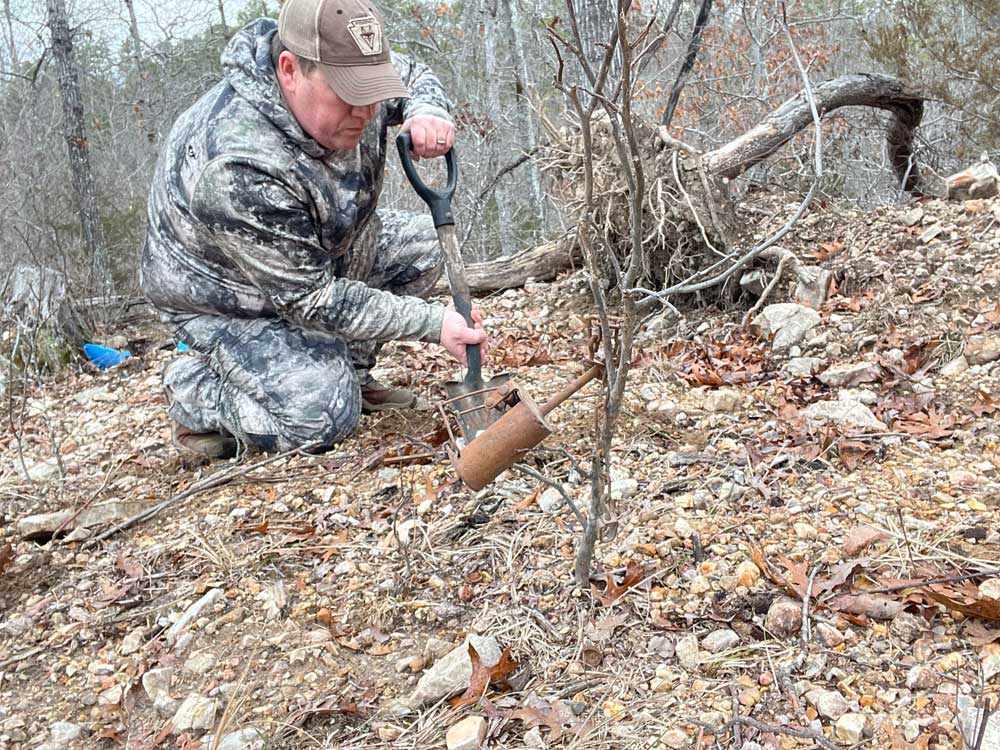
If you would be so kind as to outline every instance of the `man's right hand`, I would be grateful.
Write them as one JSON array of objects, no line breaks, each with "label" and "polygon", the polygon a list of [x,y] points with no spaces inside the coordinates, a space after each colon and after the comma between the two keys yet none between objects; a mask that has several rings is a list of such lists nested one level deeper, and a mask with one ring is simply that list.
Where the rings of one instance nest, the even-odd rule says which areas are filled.
[{"label": "man's right hand", "polygon": [[486,348],[487,335],[482,326],[482,316],[478,308],[472,307],[472,315],[475,327],[469,328],[463,316],[455,310],[454,306],[450,305],[446,310],[442,323],[440,335],[440,344],[464,366],[468,366],[466,346],[470,344],[480,344],[483,364],[486,362]]}]

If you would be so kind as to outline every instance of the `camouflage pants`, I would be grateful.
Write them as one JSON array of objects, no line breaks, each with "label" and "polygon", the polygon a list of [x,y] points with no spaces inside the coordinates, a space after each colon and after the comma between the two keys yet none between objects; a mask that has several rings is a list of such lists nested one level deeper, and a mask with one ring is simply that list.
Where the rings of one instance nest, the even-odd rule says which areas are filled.
[{"label": "camouflage pants", "polygon": [[[278,318],[241,319],[201,314],[169,316],[178,339],[189,346],[193,353],[170,361],[164,371],[164,383],[169,399],[169,417],[194,432],[228,431],[247,445],[267,452],[282,451],[317,442],[321,451],[344,439],[355,430],[360,418],[360,385],[367,382],[381,344],[369,341],[346,341],[338,336],[293,326]],[[398,211],[380,211],[381,226],[370,257],[351,258],[345,275],[399,295],[426,297],[442,272],[442,259],[431,217]]]}]

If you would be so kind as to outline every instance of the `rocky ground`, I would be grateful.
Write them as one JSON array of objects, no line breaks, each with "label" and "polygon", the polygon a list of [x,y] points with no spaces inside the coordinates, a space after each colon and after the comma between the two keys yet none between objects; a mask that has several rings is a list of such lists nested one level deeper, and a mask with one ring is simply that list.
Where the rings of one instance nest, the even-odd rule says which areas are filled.
[{"label": "rocky ground", "polygon": [[[11,429],[0,441],[0,748],[201,747],[476,748],[958,748],[983,723],[982,749],[995,746],[1000,727],[976,708],[993,704],[1000,659],[997,498],[1000,331],[1000,201],[934,202],[864,214],[826,206],[807,214],[787,245],[802,261],[834,272],[837,292],[818,312],[790,303],[783,287],[746,332],[741,311],[702,312],[651,326],[638,350],[612,467],[614,509],[591,590],[575,587],[571,571],[580,526],[559,489],[512,472],[477,494],[458,485],[436,442],[435,412],[365,418],[358,435],[327,455],[254,456],[196,467],[179,459],[172,448],[158,379],[174,345],[157,327],[128,335],[134,358],[105,373],[87,369],[38,385],[24,401],[9,403]],[[542,398],[582,371],[589,305],[580,275],[507,293],[482,301],[493,336],[493,360]],[[552,416],[558,430],[533,457],[534,466],[584,508],[598,387],[593,384]],[[429,347],[401,344],[384,357],[386,377],[436,399],[451,367]],[[115,524],[172,497],[175,503],[124,531]],[[777,203],[755,222],[779,226],[790,207]]]}]

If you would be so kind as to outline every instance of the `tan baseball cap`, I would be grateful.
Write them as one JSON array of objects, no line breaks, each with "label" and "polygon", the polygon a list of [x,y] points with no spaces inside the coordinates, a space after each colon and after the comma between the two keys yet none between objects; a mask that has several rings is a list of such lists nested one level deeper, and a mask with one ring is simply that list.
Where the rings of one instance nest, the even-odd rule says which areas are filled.
[{"label": "tan baseball cap", "polygon": [[371,0],[285,0],[279,13],[278,34],[286,48],[298,56],[318,63],[334,93],[351,105],[366,105],[393,98],[408,98],[409,94],[390,60],[389,46],[385,38],[382,14]]}]

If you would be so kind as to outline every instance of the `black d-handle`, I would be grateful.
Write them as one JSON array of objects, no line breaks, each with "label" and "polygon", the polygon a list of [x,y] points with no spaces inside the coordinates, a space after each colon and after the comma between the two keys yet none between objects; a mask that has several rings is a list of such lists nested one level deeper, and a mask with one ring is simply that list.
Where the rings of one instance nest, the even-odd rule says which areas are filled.
[{"label": "black d-handle", "polygon": [[407,177],[417,193],[427,204],[431,212],[435,227],[455,224],[451,209],[451,201],[456,189],[458,173],[458,169],[456,153],[453,146],[445,155],[447,170],[447,183],[443,191],[436,191],[425,184],[420,177],[413,163],[411,156],[412,140],[411,135],[408,131],[399,133],[396,139],[396,143],[403,169]]}]

